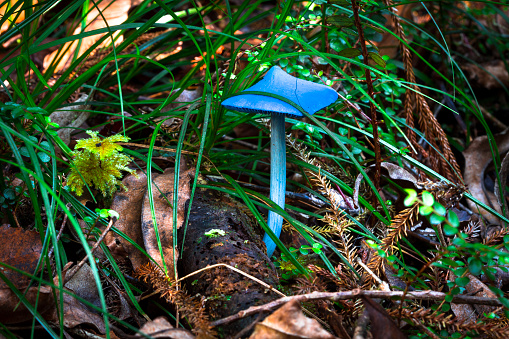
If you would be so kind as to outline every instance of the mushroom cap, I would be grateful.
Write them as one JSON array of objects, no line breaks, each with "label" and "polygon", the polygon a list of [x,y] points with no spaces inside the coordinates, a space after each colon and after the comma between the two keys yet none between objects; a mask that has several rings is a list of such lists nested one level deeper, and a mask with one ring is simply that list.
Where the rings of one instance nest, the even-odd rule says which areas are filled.
[{"label": "mushroom cap", "polygon": [[310,114],[314,113],[336,101],[338,97],[337,92],[331,88],[327,86],[309,81],[296,78],[290,75],[277,66],[273,66],[266,74],[264,78],[251,87],[240,93],[223,101],[222,104],[225,108],[236,111],[259,114],[282,114],[299,118],[304,115],[297,108],[290,104],[279,99],[267,96],[254,94],[241,94],[244,92],[261,92],[281,96],[297,105]]}]

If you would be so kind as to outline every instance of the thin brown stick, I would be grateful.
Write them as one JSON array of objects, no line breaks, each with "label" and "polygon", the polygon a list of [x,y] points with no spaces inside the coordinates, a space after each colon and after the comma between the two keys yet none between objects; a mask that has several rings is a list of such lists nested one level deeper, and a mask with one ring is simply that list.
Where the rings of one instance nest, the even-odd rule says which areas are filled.
[{"label": "thin brown stick", "polygon": [[420,322],[416,322],[416,325],[422,330],[430,337],[433,339],[440,339],[440,337],[435,334],[427,328],[424,324]]},{"label": "thin brown stick", "polygon": [[[379,138],[378,133],[377,111],[373,102],[374,96],[373,80],[372,80],[370,71],[366,66],[365,71],[366,83],[367,84],[368,94],[371,99],[369,103],[370,104],[371,120],[371,124],[373,128],[373,141],[375,156],[375,175],[374,184],[376,189],[380,190],[381,160],[381,155]],[[369,61],[367,48],[363,33],[363,30],[359,15],[359,6],[356,0],[352,0],[352,8],[354,16],[354,20],[359,36],[359,40],[361,47],[363,58],[364,65],[369,66]],[[374,202],[375,206],[378,205],[378,200],[374,197]]]},{"label": "thin brown stick", "polygon": [[[108,225],[92,248],[91,251],[92,255],[97,248],[103,240],[114,224],[115,218],[110,218],[110,221]],[[86,262],[88,260],[88,256],[84,256],[86,257],[82,259],[79,264],[75,266],[72,270],[70,270],[68,274],[66,274],[64,281],[64,285],[75,275]]]},{"label": "thin brown stick", "polygon": [[[57,244],[61,237],[63,233],[63,231],[67,222],[68,216],[65,212],[64,215],[62,225],[57,236],[55,245]],[[54,248],[55,247],[52,247],[49,252],[48,257],[51,258],[53,254]],[[70,203],[66,205],[67,209],[71,208],[70,207]]]},{"label": "thin brown stick", "polygon": [[281,296],[286,297],[286,295],[274,288],[270,285],[259,279],[239,269],[224,263],[217,263],[219,264],[215,264],[204,267],[176,280],[175,282],[178,283],[190,277],[200,273],[204,271],[212,269],[218,267],[225,267],[242,275],[252,280],[268,289],[277,294]]},{"label": "thin brown stick", "polygon": [[357,263],[379,284],[379,288],[381,288],[381,290],[388,291],[390,291],[390,287],[388,283],[384,281],[381,280],[367,265],[363,263],[360,257],[357,258]]},{"label": "thin brown stick", "polygon": [[[277,308],[293,299],[299,302],[304,302],[312,300],[321,300],[325,299],[335,301],[350,299],[357,299],[363,296],[374,298],[402,298],[405,294],[405,299],[436,301],[444,300],[448,293],[432,291],[411,291],[406,293],[403,291],[388,291],[366,290],[356,289],[351,291],[331,292],[315,292],[308,294],[284,297],[260,306],[253,306],[234,315],[221,319],[215,321],[210,324],[213,326],[220,326],[260,312],[267,312]],[[461,295],[455,295],[451,302],[458,304],[472,304],[494,306],[500,306],[502,305],[498,299],[494,298],[481,297]]]},{"label": "thin brown stick", "polygon": [[[255,277],[239,269],[223,263],[217,263],[219,264],[210,265],[193,272],[175,281],[177,283],[178,283],[190,277],[200,273],[203,271],[218,267],[224,267],[234,271],[252,280],[284,298],[288,297],[287,296],[270,285]],[[327,327],[329,326],[326,324],[306,309],[303,311]]]}]

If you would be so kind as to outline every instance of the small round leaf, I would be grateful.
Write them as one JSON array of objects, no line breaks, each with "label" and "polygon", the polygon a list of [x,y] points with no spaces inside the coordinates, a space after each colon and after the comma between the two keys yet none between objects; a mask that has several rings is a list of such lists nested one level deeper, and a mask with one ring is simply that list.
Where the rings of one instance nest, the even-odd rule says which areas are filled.
[{"label": "small round leaf", "polygon": [[458,229],[448,224],[445,224],[443,228],[444,234],[448,236],[452,236],[458,233]]},{"label": "small round leaf", "polygon": [[454,211],[450,210],[448,213],[448,219],[451,224],[455,227],[459,227],[459,219],[457,215]]},{"label": "small round leaf", "polygon": [[422,200],[424,205],[427,206],[433,206],[434,202],[434,198],[432,194],[430,192],[424,191],[422,194]]},{"label": "small round leaf", "polygon": [[470,257],[469,259],[468,257],[468,267],[470,272],[474,275],[478,275],[481,273],[482,267],[482,263],[479,259],[474,257]]}]

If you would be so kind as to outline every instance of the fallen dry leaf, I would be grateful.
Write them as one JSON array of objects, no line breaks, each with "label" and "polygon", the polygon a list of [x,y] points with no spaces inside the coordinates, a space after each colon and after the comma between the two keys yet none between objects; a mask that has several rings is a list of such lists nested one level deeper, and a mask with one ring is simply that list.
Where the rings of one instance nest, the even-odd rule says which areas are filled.
[{"label": "fallen dry leaf", "polygon": [[[90,7],[90,11],[87,16],[86,27],[84,31],[88,32],[109,26],[109,27],[121,24],[128,18],[128,12],[130,8],[139,4],[141,0],[104,0],[100,2],[91,2]],[[75,40],[67,43],[60,49],[46,56],[44,60],[44,69],[48,69],[54,62],[57,62],[56,67],[54,72],[57,73],[62,71],[70,66],[79,40]],[[81,40],[81,44],[78,53],[78,57],[82,55],[89,48],[105,35],[104,33],[86,37]],[[110,36],[95,48],[97,49],[111,45],[113,39]],[[81,24],[79,21],[73,25],[78,27],[73,31],[72,35],[77,35],[81,33]],[[115,44],[120,44],[123,40],[121,36],[115,39]],[[113,32],[114,38],[119,34],[117,32]]]},{"label": "fallen dry leaf", "polygon": [[[73,329],[79,326],[89,327],[102,334],[106,333],[106,329],[104,324],[104,320],[100,313],[96,312],[93,308],[89,307],[70,294],[63,293],[64,319],[63,324],[66,329]],[[100,299],[96,284],[93,276],[93,272],[91,268],[88,264],[84,264],[72,277],[65,285],[65,288],[72,293],[80,297],[99,308],[101,307]],[[53,324],[59,324],[59,314],[54,307],[52,312],[44,318]],[[60,294],[57,294],[57,299],[60,300]],[[55,284],[58,284],[57,278],[55,278]],[[66,267],[71,265],[67,264]]]},{"label": "fallen dry leaf", "polygon": [[495,184],[494,194],[499,206],[503,206],[504,210],[507,211],[508,207],[505,199],[501,199],[501,193],[502,193],[502,197],[504,196],[503,192],[502,192],[501,192],[500,187],[506,188],[507,178],[507,177],[509,173],[509,153],[506,153],[501,163],[499,172],[500,182],[500,186],[498,182],[498,180]]},{"label": "fallen dry leaf", "polygon": [[[13,21],[17,24],[25,20],[25,9],[21,10],[24,6],[23,7],[24,2],[20,2],[16,0],[10,0],[3,4],[0,8],[0,17],[4,17],[6,12],[14,7],[14,6],[19,7],[12,13],[10,17],[5,20],[0,28],[0,34],[5,33],[11,25]],[[37,0],[32,0],[32,6],[37,4]]]},{"label": "fallen dry leaf", "polygon": [[[108,233],[104,241],[114,256],[118,259],[129,258],[135,271],[150,261],[132,242],[144,249],[162,267],[162,261],[154,228],[147,187],[147,176],[139,170],[137,176],[129,175],[123,179],[123,184],[127,187],[128,191],[116,192],[111,208],[119,213],[120,217],[113,225],[130,238],[131,242],[113,232]],[[156,221],[165,261],[169,271],[173,273],[173,214],[171,206],[173,198],[174,171],[172,167],[160,175],[153,175],[152,194]],[[177,229],[182,225],[185,215],[185,204],[190,196],[189,179],[194,174],[194,169],[185,170],[184,164],[180,172],[178,196]]]},{"label": "fallen dry leaf", "polygon": [[261,323],[256,324],[254,333],[249,337],[251,339],[274,338],[272,339],[305,338],[309,339],[313,338],[330,339],[337,338],[322,328],[320,324],[314,319],[308,318],[304,315],[298,302],[294,300],[292,300],[277,310],[269,316]]},{"label": "fallen dry leaf", "polygon": [[76,295],[86,300],[95,306],[100,307],[100,298],[97,290],[97,286],[94,279],[92,269],[88,264],[84,264],[72,277],[65,285],[65,287],[72,291]]},{"label": "fallen dry leaf", "polygon": [[503,61],[501,60],[495,60],[490,62],[489,62],[478,65],[472,64],[467,64],[462,66],[465,72],[471,80],[477,81],[478,85],[487,89],[491,89],[502,88],[502,86],[509,86],[509,74]]},{"label": "fallen dry leaf", "polygon": [[[175,329],[168,321],[165,317],[158,317],[152,321],[145,323],[140,330],[141,332],[154,338],[160,338],[183,339],[192,339],[196,337],[190,333],[190,332],[184,329]],[[138,337],[142,338],[141,334],[137,334]]]},{"label": "fallen dry leaf", "polygon": [[471,323],[476,321],[477,320],[477,316],[475,310],[472,305],[466,304],[460,304],[450,303],[451,309],[454,314],[456,318],[457,323]]},{"label": "fallen dry leaf", "polygon": [[[6,245],[1,247],[0,254],[0,262],[8,264],[33,275],[42,247],[39,232],[29,231],[4,225],[0,229],[0,239],[16,238],[16,242],[5,242]],[[102,317],[82,304],[69,294],[63,294],[64,310],[64,324],[65,328],[71,328],[84,324],[88,326],[92,326],[101,333],[105,333],[104,321]],[[7,324],[18,323],[33,319],[33,315],[24,306],[3,280],[0,280],[0,321]],[[58,323],[58,315],[53,297],[53,290],[48,286],[33,286],[26,291],[25,298],[34,306],[37,300],[39,313],[49,322]],[[91,270],[88,265],[84,265],[65,286],[74,293],[99,307],[97,288],[93,279]],[[23,293],[30,282],[30,278],[1,266],[0,271]]]},{"label": "fallen dry leaf", "polygon": [[[188,105],[183,105],[183,103],[190,103],[201,97],[203,93],[203,87],[199,86],[194,90],[188,90],[184,89],[180,95],[174,100],[162,109],[161,108],[161,113],[169,112],[181,106],[180,110],[184,110],[190,106]],[[164,119],[167,117],[163,117],[157,118],[153,121],[159,121]],[[172,95],[180,90],[181,89],[175,89],[172,93]],[[171,120],[173,119],[166,119],[165,122]]]},{"label": "fallen dry leaf", "polygon": [[[143,172],[137,171],[137,177],[132,174],[125,177],[122,182],[128,190],[126,191],[120,190],[115,194],[111,208],[119,213],[119,218],[113,226],[123,233],[141,248],[144,248],[141,226],[141,218],[143,201],[147,186],[147,177]],[[148,258],[129,241],[125,240],[124,238],[113,232],[109,232],[105,238],[105,242],[112,254],[117,259],[123,259],[123,257],[128,256],[132,264],[135,271],[148,262]],[[157,177],[157,174],[152,176]]]},{"label": "fallen dry leaf", "polygon": [[[475,310],[473,306],[468,304],[460,304],[450,303],[451,309],[455,316],[458,323],[472,323],[476,321],[478,317],[477,316]],[[451,272],[451,279],[455,279],[453,274]]]},{"label": "fallen dry leaf", "polygon": [[[484,313],[488,314],[496,309],[496,307],[492,307],[480,305],[458,304],[451,303],[451,308],[457,319],[458,323],[475,323],[478,319]],[[474,276],[470,274],[467,274],[470,281],[465,287],[467,293],[474,296],[483,297],[496,298],[496,295],[482,282]],[[455,280],[456,276],[451,272],[451,280]]]},{"label": "fallen dry leaf", "polygon": [[[420,188],[417,183],[417,179],[414,175],[404,168],[394,164],[387,162],[382,162],[381,167],[386,169],[391,179],[400,181],[400,186],[405,187],[415,187]],[[354,192],[354,201],[356,206],[359,206],[358,203],[361,183],[364,177],[360,173],[356,179],[355,183]],[[374,168],[376,165],[372,165],[365,169],[366,172]]]},{"label": "fallen dry leaf", "polygon": [[[486,297],[496,299],[497,297],[489,288],[487,285],[482,282],[476,277],[468,273],[467,276],[471,281],[464,287],[469,294],[470,295],[480,297]],[[493,307],[481,305],[474,305],[474,307],[478,313],[481,317],[483,313],[489,314],[491,312],[495,311],[497,307]]]},{"label": "fallen dry leaf", "polygon": [[[487,136],[482,136],[473,140],[469,147],[463,153],[465,160],[465,164],[464,177],[465,183],[473,197],[488,206],[492,206],[499,213],[501,213],[501,208],[494,194],[484,187],[484,178],[486,169],[492,161],[492,156]],[[478,206],[471,200],[467,200],[468,204],[472,211],[480,213],[489,223],[493,224],[500,225],[500,220],[488,211]],[[495,140],[500,154],[503,154],[509,150],[509,134],[507,130],[495,136]]]},{"label": "fallen dry leaf", "polygon": [[51,122],[56,123],[60,126],[60,128],[57,133],[58,135],[67,146],[70,142],[70,135],[74,130],[74,129],[79,127],[86,121],[90,114],[91,113],[86,111],[87,107],[84,103],[88,99],[88,95],[82,92],[81,96],[73,103],[78,103],[78,104],[59,109],[50,114]]},{"label": "fallen dry leaf", "polygon": [[[170,207],[173,202],[173,196],[174,174],[173,168],[169,168],[161,175],[155,178],[152,185],[153,205],[156,223],[165,263],[168,269],[169,275],[173,276],[174,272],[173,243],[173,209]],[[144,247],[148,254],[163,268],[163,262],[156,234],[154,222],[151,209],[149,195],[147,190],[144,197],[141,218],[141,228],[143,236]],[[178,192],[177,219],[176,229],[183,224],[185,216],[185,205],[190,197],[190,177],[194,174],[194,169],[186,170],[183,160],[180,172]],[[178,253],[175,253],[175,258],[178,258]]]},{"label": "fallen dry leaf", "polygon": [[[4,239],[3,244],[0,248],[0,263],[4,263],[30,274],[34,274],[40,255],[42,249],[42,245],[39,232],[33,231],[26,231],[20,228],[3,225],[0,228],[0,239]],[[31,280],[31,278],[0,265],[0,271],[21,293],[25,293],[25,297],[30,304],[35,305],[37,300],[39,314],[43,314],[54,306],[52,292],[50,288],[46,286],[37,286],[31,287],[26,290]],[[2,279],[0,279],[0,321],[5,324],[10,323],[18,323],[32,319],[33,315],[24,306],[16,295]],[[4,241],[7,239],[16,239],[16,241]]]},{"label": "fallen dry leaf", "polygon": [[[64,324],[65,328],[74,328],[83,325],[90,326],[103,335],[105,332],[105,327],[103,317],[97,313],[93,312],[86,306],[80,302],[75,298],[68,294],[64,294],[63,298],[64,306]],[[50,319],[53,323],[58,324],[58,317],[56,311]]]},{"label": "fallen dry leaf", "polygon": [[403,339],[408,338],[400,329],[389,315],[385,309],[377,303],[368,297],[362,297],[363,304],[368,312],[370,320],[371,326],[370,331],[374,339]]}]

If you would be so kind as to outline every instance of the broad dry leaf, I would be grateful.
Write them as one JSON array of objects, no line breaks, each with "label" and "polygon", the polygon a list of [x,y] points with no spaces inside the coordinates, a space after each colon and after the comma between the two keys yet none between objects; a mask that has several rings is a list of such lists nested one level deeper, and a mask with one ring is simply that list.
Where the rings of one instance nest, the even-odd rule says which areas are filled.
[{"label": "broad dry leaf", "polygon": [[[181,107],[180,110],[184,110],[190,106],[182,104],[186,103],[190,103],[196,100],[202,96],[203,92],[203,87],[199,86],[194,90],[188,90],[184,89],[180,95],[174,100],[162,109],[161,108],[161,113],[169,112],[177,108]],[[166,117],[155,118],[154,122],[155,121],[159,121],[165,119]],[[171,94],[173,95],[174,93],[179,91],[181,89],[175,89]],[[164,122],[173,120],[171,119],[167,119]]]},{"label": "broad dry leaf", "polygon": [[362,297],[363,304],[368,312],[370,320],[371,326],[370,331],[374,339],[406,339],[407,337],[400,329],[392,319],[384,308],[370,298],[368,297]]},{"label": "broad dry leaf", "polygon": [[121,261],[127,255],[136,271],[150,260],[139,250],[135,246],[133,243],[137,244],[140,248],[144,248],[143,236],[141,226],[141,218],[143,202],[147,187],[147,176],[141,171],[137,171],[138,178],[132,174],[125,177],[122,182],[128,190],[118,190],[113,199],[113,202],[110,208],[118,212],[120,217],[115,223],[114,226],[132,240],[130,242],[114,232],[109,232],[105,238],[105,242],[114,257]]},{"label": "broad dry leaf", "polygon": [[322,328],[320,324],[314,319],[308,318],[304,315],[298,302],[294,300],[292,300],[277,310],[269,316],[261,323],[256,324],[255,331],[250,337],[250,339],[262,339],[269,338],[278,339],[301,338],[311,339],[312,338],[330,339],[337,338]]},{"label": "broad dry leaf", "polygon": [[[496,307],[485,306],[481,305],[457,304],[451,303],[451,308],[456,317],[457,323],[475,323],[483,313],[489,314],[491,312],[496,310]],[[474,276],[468,273],[467,276],[471,281],[465,286],[466,292],[473,296],[482,297],[486,297],[496,299],[496,296],[487,286]],[[455,280],[456,276],[451,272],[451,280]]]},{"label": "broad dry leaf", "polygon": [[[7,11],[11,10],[13,6],[17,4],[18,7],[9,18],[7,18],[0,28],[0,34],[4,33],[13,23],[17,24],[25,20],[25,10],[21,10],[25,2],[20,2],[16,0],[9,0],[4,3],[2,0],[3,5],[0,8],[0,17],[4,17]],[[32,5],[37,4],[37,0],[32,0]]]},{"label": "broad dry leaf", "polygon": [[[173,201],[174,169],[170,168],[154,179],[152,186],[154,216],[161,245],[161,250],[158,243],[154,222],[151,209],[148,190],[144,196],[141,219],[141,227],[145,249],[150,256],[163,268],[163,261],[161,255],[161,251],[164,257],[164,261],[168,270],[169,275],[173,276],[174,272],[173,231],[173,210],[171,205]],[[194,173],[194,169],[185,170],[183,165],[180,171],[178,191],[177,220],[177,229],[183,224],[185,216],[185,205],[190,197],[190,176]],[[178,258],[178,253],[175,253],[175,258]]]},{"label": "broad dry leaf", "polygon": [[[42,248],[40,234],[34,231],[25,231],[19,228],[12,228],[5,225],[0,228],[0,239],[17,239],[17,241],[4,241],[0,251],[0,262],[6,263],[33,275]],[[104,322],[101,316],[95,313],[68,294],[64,294],[64,327],[71,328],[82,324],[93,325],[100,333],[105,333]],[[2,323],[18,323],[33,319],[33,315],[21,304],[16,296],[4,282],[0,279],[0,318]],[[51,288],[47,286],[35,286],[29,288],[24,297],[33,305],[38,302],[38,312],[48,321],[58,323],[58,318]],[[75,293],[99,307],[97,288],[93,279],[90,267],[86,265],[65,285]],[[30,278],[2,267],[0,271],[23,293],[30,282]]]},{"label": "broad dry leaf", "polygon": [[401,167],[401,166],[387,162],[382,162],[381,167],[385,168],[388,172],[390,178],[394,180],[399,180],[408,182],[414,185],[415,186],[417,186],[417,179],[415,175],[407,170],[407,169]]},{"label": "broad dry leaf", "polygon": [[[399,180],[402,187],[418,187],[417,183],[417,179],[414,175],[404,168],[399,166],[388,162],[382,162],[381,167],[385,168],[388,172],[390,178],[394,180]],[[354,200],[355,206],[360,206],[358,205],[360,186],[362,181],[364,177],[360,173],[356,179],[355,183],[354,192]],[[372,165],[365,169],[366,172],[374,168],[376,165]]]},{"label": "broad dry leaf", "polygon": [[84,264],[72,277],[65,285],[66,288],[70,290],[75,294],[80,297],[86,300],[95,306],[100,307],[100,298],[97,290],[97,286],[93,276],[93,272],[91,268],[88,264]]},{"label": "broad dry leaf", "polygon": [[[28,273],[33,274],[39,259],[42,246],[39,233],[35,231],[27,231],[18,227],[11,227],[5,224],[0,227],[0,237],[3,241],[0,250],[0,261]],[[15,271],[3,268],[2,273],[13,283],[16,288],[21,289],[26,288],[30,282],[31,278]],[[0,282],[0,288],[9,288],[2,279]],[[16,239],[16,241],[9,241],[9,239]]]},{"label": "broad dry leaf", "polygon": [[[86,27],[84,31],[88,32],[109,26],[110,27],[122,24],[128,17],[128,12],[130,8],[139,4],[142,0],[104,0],[100,2],[90,2],[90,11],[87,16]],[[70,66],[78,44],[78,39],[65,44],[62,49],[56,51],[45,57],[44,62],[44,69],[48,69],[54,62],[57,62],[55,73],[59,73]],[[82,55],[89,48],[105,35],[104,33],[91,36],[81,39],[81,44],[78,53],[78,57]],[[100,48],[112,45],[112,37],[108,37],[96,48]],[[73,25],[78,27],[73,31],[72,35],[77,35],[82,32],[81,23],[78,22]],[[120,37],[115,39],[115,44],[119,44],[124,40]],[[117,36],[119,32],[113,32],[113,38]]]},{"label": "broad dry leaf", "polygon": [[508,35],[509,35],[509,23],[507,19],[508,16],[509,18],[509,10],[506,6],[506,8],[500,12],[496,14],[496,18],[495,19],[496,25],[499,30],[501,34]]},{"label": "broad dry leaf", "polygon": [[87,107],[84,103],[88,100],[88,94],[82,93],[80,97],[73,103],[77,104],[70,106],[68,106],[62,109],[59,109],[50,114],[51,122],[56,123],[61,127],[58,131],[58,135],[67,146],[70,142],[70,135],[74,130],[82,125],[86,121],[90,114],[91,113],[86,111]]},{"label": "broad dry leaf", "polygon": [[496,60],[489,62],[478,65],[474,64],[468,64],[461,66],[470,79],[475,81],[478,85],[487,89],[495,89],[509,86],[509,74],[505,65],[502,60]]},{"label": "broad dry leaf", "polygon": [[460,304],[450,303],[451,309],[454,314],[456,318],[456,322],[459,323],[473,323],[477,320],[477,316],[475,310],[472,305],[466,304]]},{"label": "broad dry leaf", "polygon": [[[35,231],[26,231],[20,228],[15,228],[3,224],[0,228],[0,240],[3,244],[0,248],[0,263],[4,263],[30,274],[35,274],[36,265],[39,259],[42,246],[39,233]],[[50,287],[44,286],[34,286],[26,290],[30,282],[31,278],[0,265],[0,272],[22,293],[26,292],[25,297],[31,305],[35,305],[36,301],[38,302],[38,312],[43,314],[53,307],[53,298]],[[33,315],[21,304],[19,299],[4,281],[0,278],[0,321],[3,323],[17,323],[32,319]],[[16,238],[16,242],[11,240]]]},{"label": "broad dry leaf", "polygon": [[[94,328],[94,330],[102,334],[105,334],[104,318],[99,314],[91,311],[91,309],[81,303],[74,297],[66,293],[63,294],[64,316],[64,327],[69,329],[78,326],[83,325]],[[55,324],[55,325],[59,323],[58,313],[56,312],[56,308],[53,308],[53,314],[44,317],[48,321]]]},{"label": "broad dry leaf", "polygon": [[[497,297],[489,288],[487,285],[482,282],[476,277],[468,273],[467,276],[471,281],[465,286],[466,291],[473,296],[489,298],[496,299]],[[474,303],[474,308],[477,310],[478,314],[482,316],[483,313],[489,314],[497,309],[497,307],[493,307],[481,305],[475,305]]]},{"label": "broad dry leaf", "polygon": [[[154,338],[160,338],[183,339],[192,339],[196,337],[190,333],[190,332],[182,328],[176,329],[171,325],[165,317],[158,317],[152,321],[145,323],[140,330],[141,332]],[[141,338],[143,337],[139,334],[136,336]]]},{"label": "broad dry leaf", "polygon": [[[485,170],[492,161],[492,156],[487,136],[482,136],[473,140],[469,147],[463,153],[465,160],[464,180],[467,187],[474,198],[488,206],[492,206],[497,212],[501,214],[501,209],[494,194],[485,189],[484,184],[484,180]],[[467,202],[472,211],[480,213],[489,223],[493,224],[500,225],[500,220],[490,212],[482,208],[477,206],[470,198]],[[495,141],[497,145],[499,153],[503,154],[509,150],[509,134],[507,130],[495,136]]]}]

